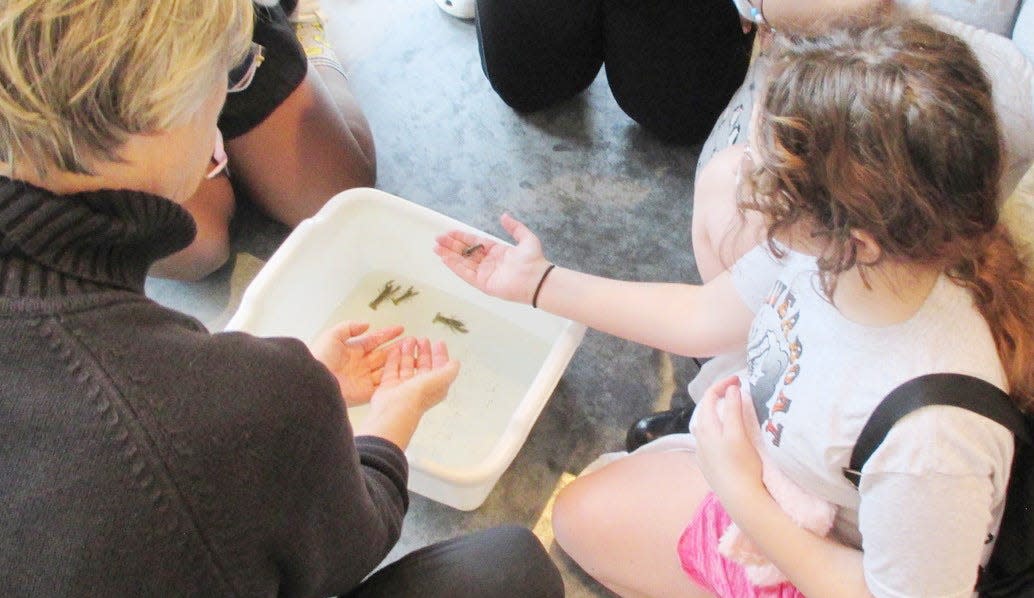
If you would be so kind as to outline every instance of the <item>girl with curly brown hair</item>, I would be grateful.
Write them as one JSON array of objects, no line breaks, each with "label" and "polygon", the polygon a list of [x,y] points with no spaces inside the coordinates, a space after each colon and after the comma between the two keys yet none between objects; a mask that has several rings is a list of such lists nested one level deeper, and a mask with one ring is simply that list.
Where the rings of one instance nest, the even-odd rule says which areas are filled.
[{"label": "girl with curly brown hair", "polygon": [[[763,221],[764,242],[704,286],[614,281],[551,265],[533,233],[508,215],[502,225],[518,242],[513,248],[456,231],[440,238],[436,251],[454,272],[486,293],[534,305],[615,335],[675,353],[702,357],[747,348],[747,369],[712,386],[697,407],[687,440],[634,453],[582,476],[560,493],[552,516],[558,542],[588,573],[625,596],[969,596],[999,526],[1014,448],[1012,434],[1001,425],[969,411],[936,405],[903,418],[863,468],[859,492],[842,475],[860,430],[885,395],[904,381],[937,371],[971,375],[1007,391],[1021,409],[1033,401],[1034,289],[1011,238],[998,221],[1002,144],[987,77],[964,41],[920,21],[887,19],[870,25],[841,24],[825,35],[784,39],[773,48],[772,67],[758,103],[749,151],[741,151],[736,198],[742,212]],[[827,536],[797,526],[762,483],[761,457],[749,439],[748,426],[760,427],[766,457],[802,489],[834,505],[837,514]],[[718,537],[731,521],[788,579],[774,586],[754,586],[741,566],[718,552]],[[481,242],[488,250],[463,257],[462,247]]]}]

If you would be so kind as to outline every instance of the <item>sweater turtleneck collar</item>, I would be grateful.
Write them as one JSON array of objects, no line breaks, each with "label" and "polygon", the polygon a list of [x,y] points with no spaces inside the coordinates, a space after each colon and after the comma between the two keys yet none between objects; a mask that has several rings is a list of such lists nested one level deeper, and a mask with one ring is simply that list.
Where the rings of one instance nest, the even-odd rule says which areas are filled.
[{"label": "sweater turtleneck collar", "polygon": [[124,190],[102,190],[60,195],[24,182],[0,176],[0,297],[33,297],[65,295],[98,290],[122,289],[142,293],[147,272],[153,262],[188,246],[195,236],[195,224],[188,212],[174,202],[145,192]]}]

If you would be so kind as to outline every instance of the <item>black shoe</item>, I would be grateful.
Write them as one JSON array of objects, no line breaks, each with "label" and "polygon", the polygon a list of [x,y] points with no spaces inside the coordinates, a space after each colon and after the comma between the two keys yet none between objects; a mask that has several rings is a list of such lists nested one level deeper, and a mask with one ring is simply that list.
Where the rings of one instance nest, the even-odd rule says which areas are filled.
[{"label": "black shoe", "polygon": [[631,452],[645,444],[665,435],[688,432],[688,426],[695,404],[691,402],[687,406],[675,408],[645,416],[637,421],[629,428],[626,438],[626,451]]}]

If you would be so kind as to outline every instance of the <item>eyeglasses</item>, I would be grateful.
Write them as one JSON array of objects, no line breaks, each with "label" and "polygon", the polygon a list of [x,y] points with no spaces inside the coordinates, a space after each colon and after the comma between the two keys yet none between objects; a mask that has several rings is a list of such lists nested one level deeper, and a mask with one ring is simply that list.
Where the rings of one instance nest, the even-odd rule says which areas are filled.
[{"label": "eyeglasses", "polygon": [[264,48],[262,45],[252,42],[247,54],[241,62],[229,71],[228,78],[228,93],[236,93],[244,90],[252,83],[256,71],[264,60]]}]

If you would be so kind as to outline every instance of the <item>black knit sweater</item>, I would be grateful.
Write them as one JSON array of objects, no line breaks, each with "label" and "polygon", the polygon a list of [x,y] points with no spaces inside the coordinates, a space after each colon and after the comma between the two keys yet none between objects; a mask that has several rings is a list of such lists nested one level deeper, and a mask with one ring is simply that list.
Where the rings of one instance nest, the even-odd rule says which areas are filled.
[{"label": "black knit sweater", "polygon": [[141,192],[102,191],[62,196],[0,177],[0,596],[327,596],[348,591],[378,564],[397,540],[407,504],[405,456],[395,445],[374,437],[353,438],[336,381],[299,340],[261,339],[238,333],[210,334],[194,319],[159,306],[142,295],[149,264],[187,245],[195,232],[190,215],[170,201]]}]

